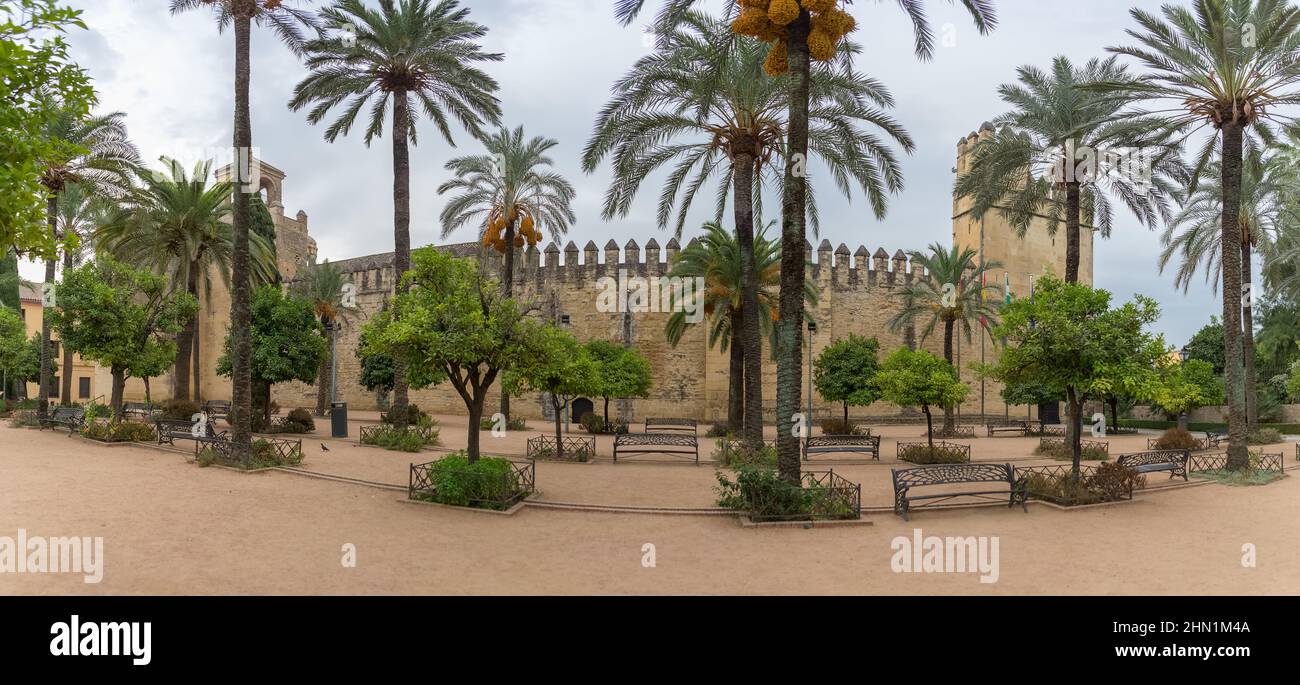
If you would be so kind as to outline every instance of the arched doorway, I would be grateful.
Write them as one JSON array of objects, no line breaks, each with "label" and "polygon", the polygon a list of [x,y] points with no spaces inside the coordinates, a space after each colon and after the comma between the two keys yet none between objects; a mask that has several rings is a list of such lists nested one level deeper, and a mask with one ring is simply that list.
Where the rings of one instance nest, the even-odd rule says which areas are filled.
[{"label": "arched doorway", "polygon": [[589,399],[584,397],[575,399],[572,403],[571,410],[571,417],[574,422],[581,423],[584,417],[594,411],[594,403]]}]

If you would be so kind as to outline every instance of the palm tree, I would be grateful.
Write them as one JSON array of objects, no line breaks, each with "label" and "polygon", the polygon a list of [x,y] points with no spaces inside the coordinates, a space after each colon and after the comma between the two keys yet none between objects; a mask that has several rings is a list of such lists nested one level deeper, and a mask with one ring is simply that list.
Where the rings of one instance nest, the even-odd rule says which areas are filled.
[{"label": "palm tree", "polygon": [[1267,146],[1276,141],[1270,122],[1290,122],[1283,111],[1300,101],[1300,51],[1300,11],[1284,0],[1194,0],[1192,9],[1165,4],[1158,15],[1133,8],[1130,13],[1143,30],[1127,31],[1141,45],[1109,48],[1111,52],[1136,58],[1149,72],[1135,81],[1097,84],[1096,88],[1127,93],[1133,100],[1147,102],[1169,130],[1190,136],[1207,127],[1210,132],[1196,160],[1188,194],[1195,193],[1202,170],[1209,166],[1217,144],[1221,161],[1219,182],[1221,186],[1220,248],[1229,430],[1228,467],[1235,470],[1249,467],[1244,379],[1250,372],[1243,367],[1240,209],[1244,152],[1253,136]]},{"label": "palm tree", "polygon": [[[660,40],[656,51],[640,60],[614,87],[614,96],[601,112],[584,154],[584,170],[592,173],[608,155],[615,175],[606,194],[604,218],[628,215],[645,176],[662,167],[672,165],[658,200],[658,221],[661,229],[673,224],[676,238],[680,236],[697,191],[716,180],[716,221],[721,221],[729,198],[733,206],[735,230],[742,256],[741,309],[737,323],[744,355],[744,437],[748,447],[762,446],[763,432],[760,322],[744,313],[760,310],[754,236],[755,221],[761,222],[763,186],[779,187],[782,181],[774,158],[784,157],[788,76],[768,77],[763,69],[769,47],[758,39],[735,35],[729,22],[690,10]],[[836,60],[820,63],[812,70],[810,147],[826,165],[839,190],[851,199],[853,185],[860,187],[879,218],[884,214],[889,194],[902,189],[901,169],[889,141],[909,152],[915,147],[911,138],[885,111],[893,105],[892,97],[881,83],[856,73],[851,64],[861,48],[851,43],[841,44]],[[815,201],[807,203],[808,218],[817,226]],[[871,128],[884,132],[884,139],[876,137]]]},{"label": "palm tree", "polygon": [[[234,233],[231,223],[233,183],[228,181],[209,182],[212,161],[197,162],[190,174],[175,160],[162,156],[165,171],[137,170],[137,183],[121,201],[117,211],[102,220],[94,233],[96,247],[112,255],[119,261],[166,276],[176,286],[197,298],[201,290],[209,299],[213,290],[212,273],[216,273],[225,287],[232,291],[232,259],[234,251]],[[198,400],[201,374],[199,316],[191,319],[177,336],[178,347],[173,376],[172,398]],[[258,233],[251,232],[249,238],[250,268],[254,286],[274,282],[278,274],[274,244]]]},{"label": "palm tree", "polygon": [[[744,346],[746,342],[739,333],[742,308],[742,258],[737,237],[715,221],[704,224],[705,234],[678,253],[667,275],[671,278],[703,279],[704,290],[690,306],[698,307],[708,326],[708,344],[710,349],[716,346],[730,354],[728,425],[732,434],[740,434],[744,420]],[[756,318],[764,335],[771,335],[779,297],[776,290],[779,280],[779,244],[766,238],[766,229],[761,229],[755,237],[755,267],[760,280],[758,314]],[[675,347],[693,324],[686,311],[674,311],[664,328],[668,343]],[[807,294],[809,301],[815,303],[817,294],[814,287]]]},{"label": "palm tree", "polygon": [[[577,219],[572,207],[575,189],[564,177],[551,169],[554,163],[547,153],[559,144],[555,140],[538,136],[525,141],[522,125],[512,132],[503,128],[484,140],[486,154],[458,157],[447,162],[446,168],[454,177],[438,187],[438,194],[455,193],[441,213],[442,235],[444,239],[460,227],[470,224],[480,228],[478,237],[485,248],[492,247],[504,254],[502,285],[505,297],[513,297],[515,250],[525,245],[536,246],[543,238],[543,231],[557,241]],[[509,419],[510,412],[509,394],[502,392],[500,401],[501,413]]]},{"label": "palm tree", "polygon": [[249,186],[246,165],[250,164],[253,150],[249,99],[251,30],[254,23],[271,29],[296,54],[300,54],[304,43],[303,27],[320,30],[315,16],[308,11],[284,4],[286,0],[171,0],[170,13],[175,14],[196,9],[211,9],[220,31],[233,26],[234,40],[234,75],[235,95],[233,122],[234,175],[236,180],[233,190],[233,248],[231,262],[231,415],[233,456],[242,461],[250,456],[252,429],[251,348],[250,195],[257,190]]},{"label": "palm tree", "polygon": [[[311,304],[315,313],[328,335],[332,335],[332,327],[337,322],[351,317],[351,313],[344,305],[344,286],[350,282],[341,269],[327,260],[317,263],[312,259],[305,272],[290,288],[296,295]],[[325,416],[327,402],[332,401],[330,373],[334,363],[334,346],[330,344],[328,353],[322,361],[318,373],[316,415]]]},{"label": "palm tree", "polygon": [[[503,59],[501,54],[484,52],[477,42],[486,35],[487,28],[470,20],[468,8],[461,8],[457,0],[441,0],[435,7],[430,0],[380,0],[378,11],[359,0],[340,0],[322,12],[322,19],[333,28],[347,28],[347,34],[310,41],[306,47],[309,75],[297,85],[288,107],[295,111],[314,103],[307,120],[316,125],[336,106],[347,101],[344,110],[324,132],[329,143],[350,131],[363,107],[370,105],[364,141],[368,145],[383,133],[385,116],[391,107],[394,181],[394,267],[398,294],[406,291],[402,276],[410,267],[410,165],[408,145],[416,144],[416,128],[421,112],[431,120],[448,144],[454,146],[448,116],[476,138],[482,138],[484,122],[496,124],[501,116],[496,95],[497,83],[475,65]],[[408,389],[405,364],[397,364],[393,406],[389,413],[401,425],[405,423]]]},{"label": "palm tree", "polygon": [[[949,250],[937,243],[930,245],[928,252],[910,251],[913,266],[922,265],[929,276],[906,285],[895,296],[902,302],[899,310],[889,321],[889,330],[897,332],[923,321],[920,340],[927,340],[939,326],[943,327],[944,358],[955,370],[954,336],[959,326],[968,343],[972,338],[975,323],[986,331],[996,324],[998,308],[995,286],[986,285],[986,275],[1003,266],[999,261],[982,261],[974,248],[953,246]],[[950,436],[956,433],[952,407],[944,407],[943,433]]]},{"label": "palm tree", "polygon": [[[117,112],[100,115],[82,116],[76,109],[55,104],[51,118],[47,121],[45,135],[49,140],[57,141],[62,157],[44,160],[40,180],[47,193],[47,221],[52,238],[56,241],[61,239],[59,226],[60,198],[70,184],[78,184],[78,193],[108,196],[119,192],[126,184],[126,174],[138,159],[138,152],[127,136],[124,113]],[[38,412],[43,417],[47,414],[52,373],[51,365],[53,348],[48,317],[42,324],[42,341]],[[58,262],[52,257],[45,262],[45,283],[54,284]],[[61,237],[66,241],[65,252],[76,239],[70,234]],[[65,360],[64,376],[70,376],[70,368]]]},{"label": "palm tree", "polygon": [[[970,170],[956,179],[955,196],[973,198],[972,214],[977,218],[996,207],[1022,239],[1035,219],[1045,216],[1047,233],[1054,236],[1062,222],[1066,228],[1066,282],[1079,281],[1081,224],[1094,224],[1103,237],[1109,237],[1113,223],[1112,195],[1124,202],[1141,224],[1154,228],[1160,219],[1167,223],[1172,217],[1170,202],[1187,176],[1176,146],[1160,144],[1158,127],[1150,117],[1135,117],[1124,111],[1125,99],[1120,93],[1083,89],[1080,85],[1096,82],[1119,82],[1131,78],[1116,57],[1091,60],[1078,68],[1065,56],[1055,58],[1049,74],[1028,65],[1018,68],[1018,83],[1000,86],[999,95],[1014,108],[993,121],[993,134],[977,142],[970,153]],[[1095,159],[1095,169],[1084,165]]]},{"label": "palm tree", "polygon": [[[59,197],[57,222],[57,230],[64,243],[62,270],[64,274],[82,263],[93,251],[88,239],[99,225],[106,221],[114,206],[112,198],[90,194],[80,183],[70,183],[65,186]],[[73,351],[64,345],[62,367],[64,371],[61,381],[61,405],[72,406]]]},{"label": "palm tree", "polygon": [[[1221,274],[1219,233],[1222,213],[1222,186],[1212,181],[1222,176],[1221,165],[1216,159],[1205,167],[1203,180],[1162,235],[1163,249],[1159,258],[1159,266],[1162,273],[1175,257],[1180,258],[1174,282],[1186,292],[1200,265],[1204,261],[1207,280],[1217,292]],[[1280,202],[1284,187],[1279,165],[1248,158],[1242,169],[1239,212],[1241,283],[1248,288],[1253,280],[1252,260],[1255,250],[1266,256],[1272,254],[1278,222],[1282,217]],[[1242,302],[1243,358],[1246,370],[1245,387],[1247,425],[1253,431],[1258,422],[1258,398],[1256,391],[1253,297],[1244,297]]]}]

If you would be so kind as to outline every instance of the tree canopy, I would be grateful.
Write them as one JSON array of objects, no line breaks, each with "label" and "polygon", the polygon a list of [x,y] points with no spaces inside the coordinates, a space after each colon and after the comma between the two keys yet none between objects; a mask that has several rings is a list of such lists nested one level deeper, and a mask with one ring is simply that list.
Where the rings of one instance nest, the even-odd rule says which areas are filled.
[{"label": "tree canopy", "polygon": [[920,407],[927,417],[927,439],[933,446],[933,436],[931,407],[947,408],[961,403],[971,389],[959,380],[955,368],[945,360],[925,350],[912,350],[900,347],[887,357],[875,377],[875,382],[883,399],[901,407]]},{"label": "tree canopy", "polygon": [[647,397],[653,382],[653,373],[648,359],[636,349],[622,346],[608,341],[596,340],[586,344],[585,349],[587,353],[597,365],[598,371],[597,384],[592,393],[605,400],[604,419],[607,426],[609,422],[608,409],[609,400],[615,398]]},{"label": "tree canopy", "polygon": [[818,392],[825,401],[842,403],[845,423],[850,406],[868,406],[881,398],[875,377],[879,369],[878,353],[879,345],[877,338],[866,338],[851,333],[847,338],[838,339],[823,350],[814,363],[814,383]]}]

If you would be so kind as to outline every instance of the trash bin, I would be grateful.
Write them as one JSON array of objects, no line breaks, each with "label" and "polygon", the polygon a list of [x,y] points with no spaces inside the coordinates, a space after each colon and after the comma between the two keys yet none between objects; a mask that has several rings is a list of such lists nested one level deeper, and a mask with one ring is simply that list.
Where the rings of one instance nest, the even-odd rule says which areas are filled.
[{"label": "trash bin", "polygon": [[331,436],[334,438],[344,438],[348,437],[347,411],[347,402],[336,402],[331,404],[331,425],[332,429]]}]

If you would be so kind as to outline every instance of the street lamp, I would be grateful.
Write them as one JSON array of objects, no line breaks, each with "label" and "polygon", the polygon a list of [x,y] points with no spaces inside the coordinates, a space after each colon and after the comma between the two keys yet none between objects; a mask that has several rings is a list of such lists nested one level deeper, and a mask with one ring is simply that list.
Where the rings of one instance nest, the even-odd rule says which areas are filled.
[{"label": "street lamp", "polygon": [[1190,358],[1190,352],[1187,346],[1181,348],[1179,355],[1182,362],[1187,362]]},{"label": "street lamp", "polygon": [[[1180,412],[1178,419],[1178,427],[1182,430],[1187,430],[1189,417],[1186,409]],[[1191,356],[1190,351],[1186,345],[1181,348],[1179,352],[1179,356],[1182,362],[1185,363],[1189,360]]]},{"label": "street lamp", "polygon": [[807,413],[805,421],[806,436],[811,436],[812,432],[813,408],[812,410],[813,400],[813,337],[816,333],[817,327],[814,321],[810,320],[806,323],[809,335],[808,344],[807,395]]}]

